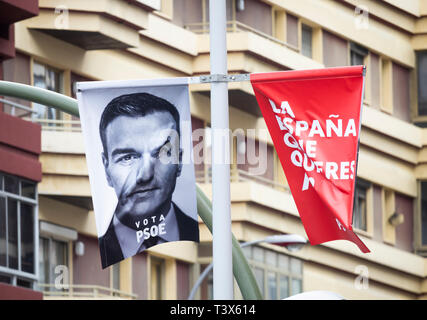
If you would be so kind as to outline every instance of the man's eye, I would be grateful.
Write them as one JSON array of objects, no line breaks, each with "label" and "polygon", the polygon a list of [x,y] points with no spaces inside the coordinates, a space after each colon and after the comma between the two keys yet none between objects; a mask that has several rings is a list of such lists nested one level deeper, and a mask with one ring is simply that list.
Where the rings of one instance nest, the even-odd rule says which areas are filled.
[{"label": "man's eye", "polygon": [[126,163],[128,163],[134,160],[135,158],[136,160],[136,156],[134,155],[126,155],[124,156],[120,158],[119,157],[119,162]]}]

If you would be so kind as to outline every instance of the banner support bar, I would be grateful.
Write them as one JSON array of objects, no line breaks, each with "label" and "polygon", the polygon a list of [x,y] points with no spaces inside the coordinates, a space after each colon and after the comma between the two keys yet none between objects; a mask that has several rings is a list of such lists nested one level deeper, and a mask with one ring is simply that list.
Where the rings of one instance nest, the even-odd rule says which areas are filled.
[{"label": "banner support bar", "polygon": [[[187,82],[189,84],[218,83],[241,82],[250,81],[250,73],[240,74],[222,74],[217,73],[213,74],[209,74],[197,76],[190,77],[176,78],[177,79],[182,79],[183,82]],[[366,76],[366,66],[363,66],[363,76]],[[81,88],[77,87],[77,91],[79,92],[83,91]],[[114,85],[117,86],[117,84]]]},{"label": "banner support bar", "polygon": [[[212,73],[214,74],[209,74],[190,77],[173,78],[178,80],[176,84],[186,83],[187,84],[218,83],[239,82],[243,82],[250,81],[250,73],[240,74],[232,74]],[[91,81],[89,82],[81,82],[77,85],[76,90],[78,92],[89,90],[94,88],[91,87],[99,81]],[[117,81],[103,81],[104,83],[109,82],[111,83],[103,88],[110,88],[119,86]],[[150,85],[154,81],[159,81],[159,79],[143,79],[136,81],[138,86],[144,85],[138,81],[151,81]],[[166,83],[159,82],[155,85],[161,86],[166,85],[171,85],[170,83]],[[366,66],[363,66],[363,76],[366,76]],[[131,85],[127,82],[126,85],[120,84],[123,86],[129,87]],[[82,84],[85,86],[82,89]]]},{"label": "banner support bar", "polygon": [[228,74],[230,75],[224,74],[212,74],[208,75],[203,75],[195,77],[190,77],[189,80],[189,84],[208,83],[218,83],[239,82],[250,81],[250,74]]},{"label": "banner support bar", "polygon": [[[220,83],[237,82],[241,82],[250,81],[250,73],[245,73],[247,74],[216,74],[202,75],[188,78],[188,82],[189,84],[212,83]],[[366,75],[367,70],[365,64],[363,67],[363,76],[367,76]]]}]

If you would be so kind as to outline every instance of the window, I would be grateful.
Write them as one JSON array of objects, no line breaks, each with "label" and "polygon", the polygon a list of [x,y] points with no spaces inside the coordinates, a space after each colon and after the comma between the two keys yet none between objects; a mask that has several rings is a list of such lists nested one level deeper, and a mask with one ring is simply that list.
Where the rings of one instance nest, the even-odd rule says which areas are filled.
[{"label": "window", "polygon": [[417,53],[417,68],[418,88],[418,115],[427,115],[427,51],[421,51]]},{"label": "window", "polygon": [[188,263],[181,261],[177,260],[176,263],[177,285],[177,298],[178,300],[182,300],[187,299],[188,296],[190,292],[190,273],[191,265]]},{"label": "window", "polygon": [[35,246],[36,232],[35,228],[37,200],[36,183],[10,175],[0,173],[0,273],[3,279],[9,278],[11,284],[17,284],[35,280],[35,267],[36,259]]},{"label": "window", "polygon": [[[200,285],[200,300],[213,300],[213,272],[212,267],[211,269],[207,274],[204,279],[204,280]],[[200,275],[210,266],[207,264],[201,264],[200,267]],[[199,247],[199,249],[205,247],[204,245],[203,245]],[[212,252],[210,252],[209,254],[210,258],[212,256]],[[200,254],[200,250],[199,253],[199,257],[203,257]],[[191,290],[194,288],[192,286]]]},{"label": "window", "polygon": [[172,22],[177,25],[181,27],[188,27],[193,29],[197,29],[201,28],[200,23],[206,23],[207,18],[204,19],[204,15],[203,11],[204,5],[203,0],[194,1],[186,0],[175,0],[172,4],[173,7],[172,12],[173,10],[172,18],[173,18]]},{"label": "window", "polygon": [[253,0],[247,0],[241,1],[231,1],[231,8],[232,12],[231,16],[234,17],[237,22],[243,24],[241,27],[248,26],[253,29],[267,35],[272,35],[273,23],[273,11],[271,6],[263,1]]},{"label": "window", "polygon": [[[322,55],[319,51],[322,46],[320,42],[323,37],[321,28],[310,24],[312,22],[304,22],[301,18],[280,10],[274,9],[274,35],[277,39],[286,43],[286,46],[311,59],[315,59],[322,63]],[[346,44],[346,51],[347,49],[347,42]]]},{"label": "window", "polygon": [[[34,62],[33,67],[33,76],[34,86],[37,87],[57,92],[62,92],[62,76],[61,72],[50,67]],[[48,107],[35,103],[33,105],[34,110],[38,113],[33,114],[33,117],[37,119],[47,119],[52,120],[61,119],[61,112],[53,108]]]},{"label": "window", "polygon": [[311,58],[312,58],[312,43],[313,29],[310,27],[304,24],[302,24],[302,35],[301,53],[305,56]]},{"label": "window", "polygon": [[393,116],[394,116],[404,121],[411,122],[410,105],[410,69],[396,63],[392,62],[392,90],[393,112]]},{"label": "window", "polygon": [[[173,16],[172,22],[177,25],[194,31],[195,32],[209,32],[208,22],[209,23],[209,0],[173,0]],[[235,13],[233,11],[233,0],[226,0],[226,20],[229,21],[234,20]]]},{"label": "window", "polygon": [[[112,289],[116,290],[120,290],[120,263],[115,263],[117,264],[112,265],[111,270],[111,283]],[[116,292],[114,292],[113,295],[120,295]]]},{"label": "window", "polygon": [[[70,241],[76,241],[78,237],[76,230],[72,229],[45,221],[39,221],[39,232],[40,236],[39,241],[39,283],[43,285],[48,285],[41,288],[44,291],[57,291],[54,285],[59,284],[60,286],[69,284],[69,257]],[[67,286],[65,286],[59,290],[68,290]]]},{"label": "window", "polygon": [[[68,243],[66,242],[57,240],[52,238],[40,237],[39,244],[39,283],[44,284],[55,284],[55,279],[60,273],[57,267],[60,266],[68,266]],[[55,287],[50,285],[47,290],[54,291]],[[63,284],[69,279],[63,279],[63,282],[60,283]]]},{"label": "window", "polygon": [[243,250],[253,270],[256,281],[265,299],[274,300],[279,299],[283,299],[302,292],[303,288],[302,277],[302,270],[303,264],[301,260],[281,253],[255,246],[245,247]]},{"label": "window", "polygon": [[367,191],[369,188],[369,183],[358,178],[356,181],[354,200],[353,211],[353,227],[362,230],[367,231]]},{"label": "window", "polygon": [[[273,11],[271,6],[263,1],[253,0],[235,1],[237,0],[225,0],[226,12],[227,30],[230,32],[235,32],[239,30],[254,32],[263,35],[271,36],[273,32]],[[173,13],[172,22],[176,25],[183,27],[197,33],[205,33],[209,32],[209,0],[173,0]]]},{"label": "window", "polygon": [[151,299],[154,300],[159,300],[164,299],[165,293],[164,294],[165,288],[164,278],[165,276],[165,261],[162,259],[155,257],[151,256]]},{"label": "window", "polygon": [[323,29],[323,62],[325,65],[325,67],[334,67],[343,66],[348,64],[348,42],[345,40]]},{"label": "window", "polygon": [[296,48],[298,48],[298,18],[292,15],[288,14],[286,14],[286,34],[287,44],[288,44]]},{"label": "window", "polygon": [[350,64],[353,65],[362,65],[366,64],[364,62],[365,58],[368,54],[368,50],[365,48],[355,43],[351,43],[350,46]]}]

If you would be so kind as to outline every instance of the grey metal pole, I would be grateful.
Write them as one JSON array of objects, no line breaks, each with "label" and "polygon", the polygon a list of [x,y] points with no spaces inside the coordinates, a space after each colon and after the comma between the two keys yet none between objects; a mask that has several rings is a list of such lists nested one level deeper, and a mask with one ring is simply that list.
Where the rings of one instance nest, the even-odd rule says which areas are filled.
[{"label": "grey metal pole", "polygon": [[211,114],[212,136],[212,185],[213,233],[213,294],[215,300],[233,300],[233,292],[232,241],[230,203],[230,152],[229,129],[228,85],[226,80],[227,68],[226,25],[226,0],[209,0],[210,20],[210,57],[211,75],[218,75],[217,81],[211,82]]}]

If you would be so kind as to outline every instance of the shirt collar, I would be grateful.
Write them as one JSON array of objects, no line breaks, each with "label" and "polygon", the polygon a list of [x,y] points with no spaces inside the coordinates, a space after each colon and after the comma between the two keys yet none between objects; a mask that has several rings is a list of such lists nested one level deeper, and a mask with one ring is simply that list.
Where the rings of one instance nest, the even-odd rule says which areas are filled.
[{"label": "shirt collar", "polygon": [[[129,227],[121,223],[119,219],[114,214],[113,221],[114,229],[123,254],[123,257],[126,258],[130,257],[145,249],[146,249],[143,243],[143,236],[138,244],[137,237],[137,230],[144,230],[143,219],[140,222],[140,227],[136,230]],[[167,214],[164,219],[160,215],[159,220],[154,224],[158,225],[164,223],[165,234],[159,235],[160,239],[160,243],[167,242],[175,241],[179,240],[179,232],[177,220],[176,215],[175,207],[173,203],[171,203],[171,206]],[[151,217],[147,218],[151,220]]]}]

